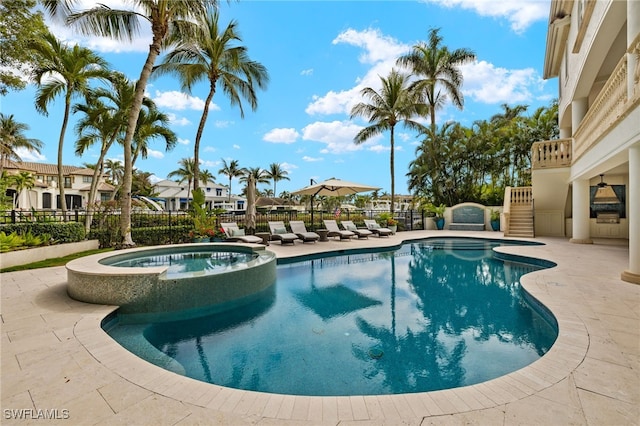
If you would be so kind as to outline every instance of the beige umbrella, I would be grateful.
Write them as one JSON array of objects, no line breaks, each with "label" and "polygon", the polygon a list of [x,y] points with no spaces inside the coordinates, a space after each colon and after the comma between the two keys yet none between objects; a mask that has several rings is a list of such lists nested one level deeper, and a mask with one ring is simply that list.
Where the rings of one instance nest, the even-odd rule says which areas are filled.
[{"label": "beige umbrella", "polygon": [[251,175],[249,175],[247,181],[247,205],[245,215],[246,228],[248,229],[250,234],[254,233],[256,225],[256,197],[255,178]]},{"label": "beige umbrella", "polygon": [[342,180],[334,178],[332,178],[316,184],[312,179],[312,184],[296,191],[293,191],[292,194],[297,195],[311,195],[311,224],[313,229],[314,223],[314,212],[313,205],[315,196],[344,196],[362,192],[367,192],[381,189],[381,188]]}]

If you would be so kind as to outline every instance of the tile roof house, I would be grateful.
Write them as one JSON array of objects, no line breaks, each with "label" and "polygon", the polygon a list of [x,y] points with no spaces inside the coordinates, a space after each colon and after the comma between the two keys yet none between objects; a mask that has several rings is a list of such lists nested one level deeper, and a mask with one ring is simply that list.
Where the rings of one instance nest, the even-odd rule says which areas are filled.
[{"label": "tile roof house", "polygon": [[[163,180],[154,184],[153,188],[157,195],[152,199],[162,205],[165,210],[172,211],[185,210],[193,198],[187,187],[187,182],[177,182],[170,180]],[[220,208],[229,211],[244,211],[246,208],[246,199],[229,193],[229,188],[211,181],[209,182],[201,182],[200,186],[204,192],[207,207],[214,209]]]},{"label": "tile roof house", "polygon": [[[13,197],[19,209],[59,209],[58,168],[56,164],[50,164],[31,162],[16,162],[4,159],[3,171],[10,175],[25,172],[32,174],[36,180],[34,187],[29,189],[25,189],[18,194],[15,187],[10,186],[7,190],[7,195]],[[72,166],[63,166],[63,171],[65,194],[68,210],[85,209],[87,204],[91,204],[88,199],[94,170],[89,168]],[[95,202],[105,201],[111,199],[115,187],[107,182],[105,176],[101,176]]]}]

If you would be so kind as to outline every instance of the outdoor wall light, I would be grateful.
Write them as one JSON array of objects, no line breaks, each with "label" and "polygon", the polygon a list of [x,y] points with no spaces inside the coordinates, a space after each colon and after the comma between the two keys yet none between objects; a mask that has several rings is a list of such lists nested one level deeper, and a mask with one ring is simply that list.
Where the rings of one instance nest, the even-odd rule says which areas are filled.
[{"label": "outdoor wall light", "polygon": [[615,204],[620,202],[614,191],[612,187],[606,184],[603,180],[603,174],[600,174],[601,182],[597,185],[598,187],[594,196],[593,204]]}]

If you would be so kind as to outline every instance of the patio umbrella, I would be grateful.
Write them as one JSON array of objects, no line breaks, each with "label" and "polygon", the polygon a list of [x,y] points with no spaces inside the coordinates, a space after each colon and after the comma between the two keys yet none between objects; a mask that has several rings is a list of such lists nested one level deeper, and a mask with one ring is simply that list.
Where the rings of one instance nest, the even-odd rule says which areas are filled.
[{"label": "patio umbrella", "polygon": [[249,175],[247,181],[247,205],[245,215],[246,228],[253,234],[256,226],[256,198],[255,194],[256,190],[255,185],[255,178],[251,175]]},{"label": "patio umbrella", "polygon": [[314,227],[314,210],[313,205],[315,196],[344,196],[362,192],[367,192],[381,189],[381,188],[342,180],[334,178],[331,178],[319,183],[313,183],[310,185],[291,193],[295,195],[311,195],[311,226]]}]

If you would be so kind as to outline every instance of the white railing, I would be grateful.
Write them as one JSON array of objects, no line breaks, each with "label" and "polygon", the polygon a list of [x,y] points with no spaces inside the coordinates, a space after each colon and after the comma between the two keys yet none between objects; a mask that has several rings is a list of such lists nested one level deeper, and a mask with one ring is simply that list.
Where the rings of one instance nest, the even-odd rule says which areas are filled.
[{"label": "white railing", "polygon": [[[639,98],[640,92],[636,90],[629,97],[628,85],[629,71],[633,79],[638,72],[638,64],[633,70],[629,70],[626,53],[620,60],[602,89],[590,107],[574,134],[573,155],[573,161],[577,159],[593,146],[612,128],[614,123],[634,107]],[[636,54],[640,49],[640,37],[638,37],[628,50],[630,54]]]},{"label": "white railing", "polygon": [[510,205],[531,205],[533,201],[532,191],[532,187],[512,187],[510,197]]},{"label": "white railing", "polygon": [[572,139],[568,138],[569,139],[560,139],[547,141],[535,142],[532,146],[532,168],[535,169],[550,168],[567,167],[571,166],[572,150]]}]

